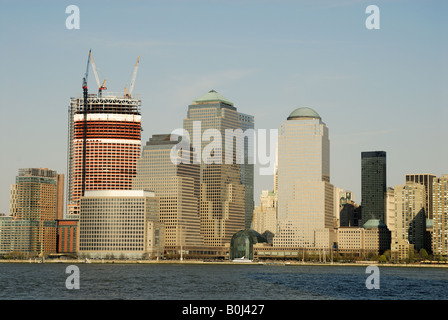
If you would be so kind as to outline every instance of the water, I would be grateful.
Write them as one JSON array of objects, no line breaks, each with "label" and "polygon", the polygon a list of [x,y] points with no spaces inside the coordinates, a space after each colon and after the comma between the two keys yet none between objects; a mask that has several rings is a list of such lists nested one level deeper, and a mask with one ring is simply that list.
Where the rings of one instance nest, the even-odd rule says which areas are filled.
[{"label": "water", "polygon": [[368,290],[366,286],[366,280],[371,273],[366,273],[366,267],[348,266],[242,265],[194,264],[74,264],[79,267],[80,288],[69,290],[66,286],[66,279],[71,275],[65,272],[69,264],[63,263],[54,264],[0,263],[0,300],[125,300],[304,300],[373,300],[448,300],[448,268],[380,267],[380,288]]}]

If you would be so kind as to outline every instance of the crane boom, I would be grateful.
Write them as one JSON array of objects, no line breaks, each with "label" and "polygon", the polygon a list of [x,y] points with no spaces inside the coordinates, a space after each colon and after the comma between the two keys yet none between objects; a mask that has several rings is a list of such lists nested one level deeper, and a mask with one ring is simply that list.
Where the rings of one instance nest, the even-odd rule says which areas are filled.
[{"label": "crane boom", "polygon": [[132,79],[130,84],[129,93],[130,98],[132,96],[133,88],[134,90],[135,81],[137,73],[137,72],[139,61],[140,56],[138,56],[137,61],[135,65],[133,74]]},{"label": "crane boom", "polygon": [[101,97],[102,95],[102,91],[107,89],[105,85],[105,81],[107,80],[104,80],[102,84],[101,84],[98,73],[96,67],[95,60],[94,62],[93,57],[89,51],[89,56],[92,66],[92,67],[95,77],[99,89],[98,93],[99,92],[98,96]]},{"label": "crane boom", "polygon": [[99,88],[101,87],[100,80],[97,72],[95,63],[92,56],[91,52],[89,52],[90,62],[91,60],[92,67],[95,77],[97,84]]}]

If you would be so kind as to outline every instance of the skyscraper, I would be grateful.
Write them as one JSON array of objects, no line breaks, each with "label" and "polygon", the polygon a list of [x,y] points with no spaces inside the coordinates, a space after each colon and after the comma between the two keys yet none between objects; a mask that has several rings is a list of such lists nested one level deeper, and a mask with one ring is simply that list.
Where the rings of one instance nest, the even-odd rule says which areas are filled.
[{"label": "skyscraper", "polygon": [[435,175],[431,174],[406,174],[405,179],[406,177],[406,182],[413,182],[418,183],[424,185],[426,194],[425,208],[426,218],[429,219],[433,219],[433,181],[436,177]]},{"label": "skyscraper", "polygon": [[[233,103],[226,99],[215,91],[211,91],[197,99],[188,107],[187,117],[184,121],[184,128],[188,133],[195,153],[200,161],[201,187],[200,211],[201,223],[201,233],[204,239],[204,246],[222,246],[230,241],[232,236],[238,231],[245,228],[246,206],[245,186],[242,182],[242,165],[236,161],[237,153],[245,150],[237,150],[232,136],[225,134],[226,130],[242,129],[240,115]],[[230,160],[226,159],[226,155],[230,156]],[[208,144],[207,141],[214,140]],[[232,146],[232,150],[228,149]]]},{"label": "skyscraper", "polygon": [[382,151],[361,152],[361,195],[362,217],[361,226],[371,219],[379,220],[383,222],[385,221],[385,206],[387,186],[386,175],[386,152]]},{"label": "skyscraper", "polygon": [[394,243],[406,243],[413,244],[415,249],[419,250],[425,247],[424,246],[426,227],[425,220],[426,196],[425,187],[421,184],[408,181],[405,185],[398,185],[394,187],[395,209],[395,228],[392,241]]},{"label": "skyscraper", "polygon": [[328,129],[317,112],[309,108],[298,108],[291,113],[287,119],[280,126],[278,142],[278,229],[274,238],[274,246],[289,247],[320,248],[329,248],[335,240],[333,207],[334,195],[333,186],[330,182],[330,145]]},{"label": "skyscraper", "polygon": [[171,134],[160,134],[152,136],[143,148],[142,155],[137,164],[137,173],[133,183],[133,189],[153,191],[159,199],[160,207],[160,214],[159,219],[165,226],[165,247],[196,246],[203,246],[203,240],[200,230],[199,202],[200,200],[200,171],[199,164],[192,163],[193,157],[191,150],[182,150],[183,154],[180,157],[190,163],[173,163],[171,156],[171,152],[174,145],[178,143],[178,139],[171,140]]},{"label": "skyscraper", "polygon": [[448,192],[448,175],[441,175],[443,176],[433,179],[433,229],[432,250],[434,255],[439,255],[448,256],[448,200],[447,196]]},{"label": "skyscraper", "polygon": [[[38,254],[53,253],[57,250],[56,244],[57,228],[57,224],[56,219],[62,214],[57,211],[64,209],[59,205],[63,198],[63,191],[57,183],[64,179],[53,170],[38,168],[27,168],[25,169],[19,169],[19,173],[16,179],[16,183],[11,186],[11,193],[10,212],[12,217],[17,221],[16,226],[22,225],[21,230],[28,230],[28,232],[21,232],[22,236],[26,237],[27,245],[21,244],[20,246],[21,250]],[[25,242],[18,239],[14,239],[16,243]]]},{"label": "skyscraper", "polygon": [[[249,158],[249,139],[244,138],[246,139],[244,146],[244,163],[241,164],[241,172],[242,170],[241,180],[245,188],[245,228],[250,228],[253,216],[254,204],[254,164],[250,163]],[[239,112],[239,118],[241,123],[241,127],[243,131],[250,130],[254,130],[254,116],[246,114]]]},{"label": "skyscraper", "polygon": [[[132,180],[136,173],[136,164],[141,152],[141,100],[122,95],[109,93],[100,95],[90,94],[87,99],[87,113],[84,115],[84,97],[72,98],[69,111],[68,175],[67,192],[68,214],[72,216],[79,213],[79,200],[83,194],[84,190],[130,190],[132,186]],[[86,138],[84,151],[84,137]]]}]

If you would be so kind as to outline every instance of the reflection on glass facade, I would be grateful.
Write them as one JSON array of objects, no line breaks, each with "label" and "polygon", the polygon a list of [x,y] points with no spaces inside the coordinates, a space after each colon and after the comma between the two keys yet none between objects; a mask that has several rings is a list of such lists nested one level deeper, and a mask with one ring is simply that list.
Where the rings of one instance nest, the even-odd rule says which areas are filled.
[{"label": "reflection on glass facade", "polygon": [[361,225],[364,225],[368,220],[373,219],[385,221],[385,216],[386,194],[387,189],[386,180],[386,152],[382,151],[373,151],[369,152],[361,152],[361,191],[362,221]]},{"label": "reflection on glass facade", "polygon": [[230,260],[245,258],[243,259],[253,260],[253,248],[254,244],[259,243],[267,242],[265,237],[264,237],[257,232],[251,229],[244,229],[246,230],[241,230],[235,234],[233,236],[230,243],[231,247],[230,248]]}]

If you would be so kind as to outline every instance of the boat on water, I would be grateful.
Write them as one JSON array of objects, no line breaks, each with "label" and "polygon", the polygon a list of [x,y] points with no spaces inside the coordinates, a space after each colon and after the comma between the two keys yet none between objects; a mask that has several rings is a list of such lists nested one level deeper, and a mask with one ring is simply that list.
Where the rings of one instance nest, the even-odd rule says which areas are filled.
[{"label": "boat on water", "polygon": [[240,262],[245,263],[252,262],[252,260],[248,259],[243,256],[244,257],[238,258],[236,258],[231,261],[234,262],[238,262],[242,263]]}]

